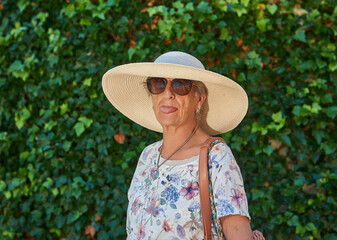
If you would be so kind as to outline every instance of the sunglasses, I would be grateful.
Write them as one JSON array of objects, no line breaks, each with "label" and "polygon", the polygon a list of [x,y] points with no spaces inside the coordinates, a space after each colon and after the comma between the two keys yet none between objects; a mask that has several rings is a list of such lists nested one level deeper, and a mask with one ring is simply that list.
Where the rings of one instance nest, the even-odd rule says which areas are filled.
[{"label": "sunglasses", "polygon": [[[156,95],[162,93],[165,89],[168,81],[164,78],[158,77],[148,77],[146,82],[149,92]],[[192,82],[191,80],[176,78],[171,81],[172,88],[174,93],[175,93],[182,96],[189,94],[192,88]]]}]

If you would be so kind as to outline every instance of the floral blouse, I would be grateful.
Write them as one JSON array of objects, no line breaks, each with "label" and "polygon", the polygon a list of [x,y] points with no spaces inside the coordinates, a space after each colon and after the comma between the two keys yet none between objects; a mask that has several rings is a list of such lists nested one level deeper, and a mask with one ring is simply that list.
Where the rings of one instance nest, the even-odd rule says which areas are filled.
[{"label": "floral blouse", "polygon": [[[156,164],[159,154],[159,148],[162,144],[161,140],[146,147],[143,151],[139,159],[138,164],[131,183],[128,194],[129,203],[127,213],[127,228],[128,240],[152,239],[168,239],[172,240],[185,239],[203,239],[203,230],[200,205],[198,177],[199,171],[198,172],[199,155],[183,160],[167,160],[159,169],[159,176],[157,177],[152,173],[156,168]],[[248,206],[242,178],[240,170],[230,149],[225,143],[220,142],[215,144],[210,153],[210,173],[218,218],[229,215],[239,214],[250,218],[248,210]],[[217,239],[214,227],[212,228],[214,239]],[[159,163],[163,162],[164,158],[160,158]]]}]

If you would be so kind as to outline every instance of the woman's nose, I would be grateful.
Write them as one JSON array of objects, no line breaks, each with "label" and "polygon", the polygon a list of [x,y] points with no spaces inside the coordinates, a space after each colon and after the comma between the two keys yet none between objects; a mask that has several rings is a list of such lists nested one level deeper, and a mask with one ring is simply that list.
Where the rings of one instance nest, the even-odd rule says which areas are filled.
[{"label": "woman's nose", "polygon": [[174,96],[175,94],[172,87],[172,81],[171,81],[167,79],[167,84],[163,93],[166,97],[170,98]]}]

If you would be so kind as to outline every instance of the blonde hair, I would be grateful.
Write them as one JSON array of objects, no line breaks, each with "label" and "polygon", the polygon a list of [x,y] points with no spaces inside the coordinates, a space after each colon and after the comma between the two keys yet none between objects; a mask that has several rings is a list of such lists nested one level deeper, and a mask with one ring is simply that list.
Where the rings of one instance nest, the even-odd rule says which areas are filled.
[{"label": "blonde hair", "polygon": [[208,97],[208,92],[207,88],[203,82],[197,81],[192,81],[192,84],[196,87],[195,90],[195,97],[204,96]]}]

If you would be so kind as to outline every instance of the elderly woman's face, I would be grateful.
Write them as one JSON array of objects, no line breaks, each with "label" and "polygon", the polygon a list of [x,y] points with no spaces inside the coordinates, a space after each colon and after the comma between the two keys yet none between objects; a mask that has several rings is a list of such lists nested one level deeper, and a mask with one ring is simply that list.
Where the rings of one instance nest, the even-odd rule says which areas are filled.
[{"label": "elderly woman's face", "polygon": [[152,99],[154,110],[156,117],[160,124],[164,127],[181,127],[188,124],[195,124],[195,114],[196,110],[201,108],[202,104],[206,97],[207,96],[196,96],[195,91],[195,86],[193,86],[189,94],[181,96],[177,94],[173,91],[171,83],[172,79],[170,78],[166,78],[167,82],[166,88],[162,93],[158,94],[152,94]]}]

